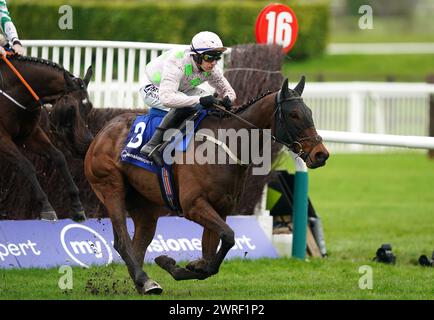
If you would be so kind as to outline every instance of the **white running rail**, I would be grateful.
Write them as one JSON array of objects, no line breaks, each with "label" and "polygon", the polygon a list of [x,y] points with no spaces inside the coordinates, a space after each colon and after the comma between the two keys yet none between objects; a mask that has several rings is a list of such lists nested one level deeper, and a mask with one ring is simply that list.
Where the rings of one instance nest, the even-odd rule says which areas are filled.
[{"label": "white running rail", "polygon": [[144,70],[146,63],[163,52],[180,45],[157,43],[147,43],[116,41],[67,40],[22,40],[27,55],[48,59],[60,64],[75,75],[83,77],[88,66],[92,65],[94,73],[89,89],[94,107],[123,107],[128,108],[143,107],[143,103],[139,100],[138,91],[144,75]]},{"label": "white running rail", "polygon": [[434,149],[434,137],[409,136],[393,135],[372,134],[366,133],[361,133],[343,132],[323,130],[318,130],[318,132],[326,142],[335,142],[349,144],[361,144],[382,146],[386,146],[406,148],[427,149]]},{"label": "white running rail", "polygon": [[434,43],[412,43],[408,42],[406,43],[332,43],[327,46],[327,53],[332,55],[353,54],[360,54],[364,55],[368,54],[388,54],[386,55],[395,54],[434,54]]}]

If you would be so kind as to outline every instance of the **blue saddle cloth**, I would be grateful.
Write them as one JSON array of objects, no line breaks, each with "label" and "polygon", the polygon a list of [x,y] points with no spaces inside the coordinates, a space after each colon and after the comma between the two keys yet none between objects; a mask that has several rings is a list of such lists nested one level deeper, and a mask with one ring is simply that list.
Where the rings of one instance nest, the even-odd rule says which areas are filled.
[{"label": "blue saddle cloth", "polygon": [[[160,168],[153,163],[149,158],[141,154],[140,150],[151,138],[156,129],[162,121],[162,118],[168,113],[162,110],[152,108],[148,114],[137,116],[131,128],[126,141],[125,146],[121,153],[121,161],[132,164],[154,173],[159,173]],[[176,143],[175,150],[183,152],[186,151],[194,133],[190,132],[181,140],[181,136],[177,136],[172,143]],[[199,116],[194,121],[194,127],[196,130],[197,127],[207,114],[206,110],[202,110]]]},{"label": "blue saddle cloth", "polygon": [[[155,165],[152,160],[141,154],[140,150],[145,143],[150,140],[154,132],[167,112],[157,109],[151,109],[147,115],[137,116],[131,128],[125,143],[125,146],[121,153],[121,161],[127,163],[134,165],[157,174],[159,181],[162,195],[167,207],[181,215],[182,215],[182,210],[180,206],[178,197],[174,183],[172,172],[172,166],[165,164],[162,168]],[[174,150],[183,152],[186,151],[189,144],[193,136],[194,132],[187,132],[185,136],[177,135],[170,144],[175,144]],[[194,129],[198,128],[197,127],[207,114],[203,109],[194,121]]]}]

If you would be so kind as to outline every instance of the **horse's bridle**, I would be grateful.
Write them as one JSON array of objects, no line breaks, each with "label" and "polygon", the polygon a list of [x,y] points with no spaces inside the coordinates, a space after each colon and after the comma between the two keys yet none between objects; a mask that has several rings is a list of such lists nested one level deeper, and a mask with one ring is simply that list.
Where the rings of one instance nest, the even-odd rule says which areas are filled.
[{"label": "horse's bridle", "polygon": [[[309,158],[313,162],[310,158],[310,155],[315,146],[316,146],[323,141],[322,137],[319,135],[312,137],[306,137],[295,139],[288,129],[285,125],[285,121],[284,114],[282,111],[282,103],[287,101],[302,100],[302,97],[297,97],[281,98],[281,91],[280,89],[276,96],[276,108],[272,115],[270,120],[275,117],[276,113],[278,113],[278,118],[283,128],[285,128],[285,132],[292,141],[287,143],[278,138],[274,135],[271,135],[271,139],[278,143],[283,145],[300,157],[305,161]],[[230,111],[225,109],[225,107],[218,105],[213,105],[218,109],[224,112],[246,124],[254,128],[262,131],[263,129],[258,127],[252,123]],[[308,153],[303,150],[303,146],[302,142],[314,140],[314,144]]]},{"label": "horse's bridle", "polygon": [[[293,135],[285,124],[289,123],[286,118],[282,110],[282,106],[283,102],[292,101],[302,101],[302,98],[298,96],[294,96],[287,98],[281,98],[281,89],[276,96],[276,109],[273,115],[274,118],[277,112],[279,118],[276,118],[276,122],[279,121],[280,126],[284,128],[286,134],[292,141],[287,143],[276,138],[275,141],[285,146],[305,161],[309,158],[312,162],[312,159],[310,159],[310,155],[312,151],[317,145],[323,141],[322,136],[318,135],[311,137],[296,138]],[[313,141],[313,145],[310,149],[307,155],[303,148],[303,141]],[[278,127],[276,126],[276,132]]]}]

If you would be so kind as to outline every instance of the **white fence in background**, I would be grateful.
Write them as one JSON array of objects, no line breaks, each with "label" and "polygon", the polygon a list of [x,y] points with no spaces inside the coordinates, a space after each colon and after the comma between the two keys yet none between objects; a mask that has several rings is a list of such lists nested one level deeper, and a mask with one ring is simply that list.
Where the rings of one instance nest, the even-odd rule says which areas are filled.
[{"label": "white fence in background", "polygon": [[397,135],[372,134],[368,133],[359,133],[345,132],[321,130],[317,132],[323,137],[325,142],[335,142],[351,144],[357,143],[358,144],[385,146],[399,147],[417,149],[434,149],[434,137],[409,136]]},{"label": "white fence in background", "polygon": [[[429,127],[429,103],[430,95],[434,93],[434,85],[422,83],[390,83],[368,82],[329,82],[325,83],[307,83],[304,95],[306,104],[312,109],[317,129],[356,133],[365,133],[412,136],[427,136]],[[382,147],[331,143],[327,146],[334,151],[372,151],[387,150]]]},{"label": "white fence in background", "polygon": [[326,52],[333,55],[352,54],[376,54],[388,54],[386,55],[395,54],[434,54],[434,43],[412,43],[408,42],[406,43],[332,43],[327,46]]},{"label": "white fence in background", "polygon": [[[319,130],[359,133],[373,133],[390,135],[427,136],[429,123],[429,96],[434,93],[434,85],[422,83],[339,82],[314,83],[307,81],[304,96],[306,104],[312,109],[316,126]],[[77,76],[83,76],[88,66],[93,65],[94,75],[88,88],[94,107],[144,108],[143,103],[140,98],[138,92],[146,63],[163,52],[179,45],[156,43],[146,43],[111,41],[66,40],[23,40],[28,55],[40,57],[57,62]],[[326,143],[331,151],[376,151],[386,149],[382,147],[335,143]]]},{"label": "white fence in background", "polygon": [[143,103],[137,94],[144,75],[145,64],[163,52],[180,45],[157,43],[148,43],[113,41],[67,40],[22,40],[27,55],[48,59],[60,64],[75,75],[83,77],[88,66],[92,65],[94,73],[89,89],[90,96],[95,107],[143,108]]}]

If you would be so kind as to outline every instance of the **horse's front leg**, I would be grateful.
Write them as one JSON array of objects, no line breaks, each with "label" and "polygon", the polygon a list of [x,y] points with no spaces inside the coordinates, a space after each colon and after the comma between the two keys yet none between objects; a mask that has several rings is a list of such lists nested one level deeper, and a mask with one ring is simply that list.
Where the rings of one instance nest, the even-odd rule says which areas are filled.
[{"label": "horse's front leg", "polygon": [[[143,203],[143,208],[137,207],[128,211],[133,220],[135,228],[133,240],[132,242],[133,250],[136,260],[141,268],[143,268],[145,253],[155,234],[158,216],[155,213],[158,209],[150,205]],[[148,294],[161,294],[163,290],[157,282],[147,277],[141,290],[141,293]]]},{"label": "horse's front leg", "polygon": [[37,179],[36,172],[34,167],[28,159],[21,154],[17,147],[12,141],[6,132],[0,127],[0,153],[5,160],[12,164],[17,166],[18,170],[28,179],[31,184],[33,189],[36,196],[36,200],[41,207],[40,217],[44,220],[57,220],[57,216],[55,211],[50,203],[46,194],[42,189]]},{"label": "horse's front leg", "polygon": [[[155,261],[159,266],[171,274],[175,280],[184,280],[197,279],[202,280],[217,273],[222,262],[227,253],[234,244],[234,234],[232,230],[225,222],[225,218],[221,218],[208,202],[204,201],[199,201],[199,203],[190,210],[186,217],[204,226],[204,230],[202,238],[202,258],[191,262],[185,268],[178,266],[173,258],[165,255],[157,257]],[[217,253],[217,248],[221,239],[222,245]]]},{"label": "horse's front leg", "polygon": [[[203,271],[209,276],[217,273],[221,264],[229,250],[235,245],[235,240],[234,231],[229,227],[225,221],[214,209],[208,201],[203,198],[198,198],[186,214],[187,218],[192,220],[203,226],[209,232],[204,232],[203,239],[203,246],[206,246],[203,250],[203,257],[208,261]],[[216,252],[216,251],[220,239],[221,243],[220,249]]]},{"label": "horse's front leg", "polygon": [[[219,235],[207,229],[204,229],[202,239],[202,258],[197,260],[192,261],[187,264],[186,268],[194,272],[201,273],[206,273],[207,271],[208,265],[212,259],[214,259],[216,255],[218,245],[220,241]],[[225,220],[226,217],[222,218]]]},{"label": "horse's front leg", "polygon": [[66,185],[66,190],[71,198],[72,210],[72,219],[76,221],[82,221],[86,219],[84,209],[80,201],[79,196],[79,190],[74,181],[69,171],[66,160],[62,152],[55,147],[51,142],[48,137],[42,129],[38,126],[35,132],[29,140],[27,144],[30,149],[35,152],[42,155],[49,156],[53,160],[55,164],[59,169],[62,176],[65,181]]}]

